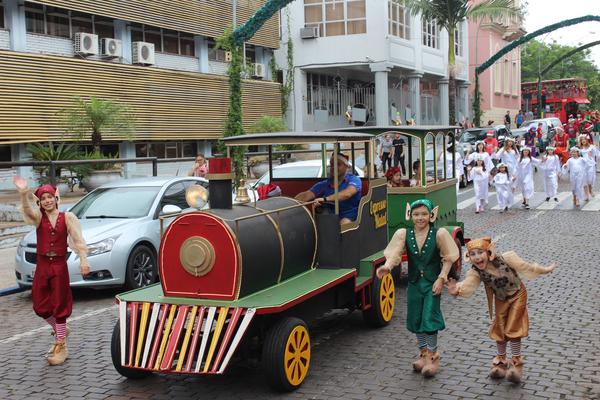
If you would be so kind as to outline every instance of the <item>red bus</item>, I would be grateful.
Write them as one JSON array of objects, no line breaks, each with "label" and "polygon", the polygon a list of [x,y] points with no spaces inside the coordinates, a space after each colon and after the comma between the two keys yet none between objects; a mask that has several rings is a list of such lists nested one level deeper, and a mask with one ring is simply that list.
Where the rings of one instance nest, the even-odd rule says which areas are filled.
[{"label": "red bus", "polygon": [[[566,123],[570,115],[576,117],[578,113],[583,114],[587,111],[587,105],[591,103],[587,97],[587,91],[586,80],[581,78],[566,78],[568,79],[550,80],[542,81],[542,90],[541,94],[542,98],[543,114],[542,116],[546,118],[555,117],[559,118],[563,124]],[[536,117],[538,110],[537,82],[527,82],[522,84],[522,111],[532,111]]]}]

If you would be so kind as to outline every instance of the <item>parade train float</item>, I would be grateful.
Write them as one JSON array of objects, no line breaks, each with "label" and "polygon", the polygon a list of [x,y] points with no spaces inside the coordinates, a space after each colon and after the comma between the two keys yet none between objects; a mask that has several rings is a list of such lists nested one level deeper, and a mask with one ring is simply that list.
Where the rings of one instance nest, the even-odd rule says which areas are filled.
[{"label": "parade train float", "polygon": [[[257,355],[271,387],[289,392],[299,387],[307,376],[311,361],[311,340],[307,322],[332,309],[361,310],[367,323],[376,327],[386,326],[392,318],[396,299],[394,280],[389,274],[380,279],[375,276],[375,269],[384,262],[383,251],[395,230],[410,225],[403,214],[407,203],[419,198],[430,198],[440,207],[436,225],[448,230],[460,246],[464,242],[462,224],[456,221],[456,176],[447,176],[446,163],[454,163],[443,150],[455,140],[456,127],[363,127],[359,130],[318,132],[253,134],[224,139],[227,146],[267,145],[269,152],[270,182],[281,187],[282,196],[245,204],[232,204],[232,176],[230,158],[212,158],[209,164],[209,191],[199,187],[188,191],[187,197],[192,209],[173,218],[162,236],[159,254],[160,283],[117,295],[119,318],[114,328],[111,345],[112,361],[117,371],[127,378],[141,378],[152,373],[201,374],[223,374],[231,362],[248,354]],[[349,153],[353,166],[358,156],[365,161],[365,174],[357,219],[352,223],[339,225],[339,203],[331,204],[331,213],[321,212],[310,203],[301,203],[293,197],[323,178],[279,178],[273,175],[271,145],[275,144],[320,144],[324,166],[331,150]],[[388,188],[385,179],[378,178],[374,162],[378,137],[385,133],[402,135],[406,144],[406,161],[427,160],[405,181],[406,187]],[[211,208],[199,211],[206,200]],[[333,177],[337,176],[337,163],[333,163]],[[453,270],[460,275],[459,260]],[[418,179],[422,184],[410,187]]]}]

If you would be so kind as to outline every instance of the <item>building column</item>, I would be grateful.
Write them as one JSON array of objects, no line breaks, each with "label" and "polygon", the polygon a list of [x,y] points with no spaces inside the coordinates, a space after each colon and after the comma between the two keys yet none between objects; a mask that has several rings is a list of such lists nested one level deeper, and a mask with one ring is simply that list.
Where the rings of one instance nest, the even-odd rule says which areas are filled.
[{"label": "building column", "polygon": [[132,64],[132,45],[131,32],[128,26],[126,21],[115,19],[114,22],[114,31],[116,39],[121,40],[122,44],[122,48],[123,52],[121,62],[124,64]]},{"label": "building column", "polygon": [[26,32],[26,21],[24,7],[24,0],[4,0],[5,20],[7,24],[7,28],[10,32],[10,49],[13,51],[25,52],[27,47]]},{"label": "building column", "polygon": [[[284,110],[286,125],[293,131],[304,131],[303,124],[306,115],[306,109],[305,105],[306,97],[306,72],[299,68],[295,68],[294,73],[294,88],[291,95],[287,112]],[[285,70],[284,75],[285,77]]]},{"label": "building column", "polygon": [[448,125],[450,120],[449,115],[449,80],[446,78],[438,80],[438,89],[440,101],[440,121],[442,125]]},{"label": "building column", "polygon": [[275,81],[276,77],[273,76],[271,69],[271,63],[274,56],[272,51],[265,49],[263,52],[263,61],[265,65],[266,71],[266,75],[265,80],[271,81]]},{"label": "building column", "polygon": [[[458,108],[460,113],[461,111],[465,118],[469,118],[472,123],[471,111],[471,107],[469,99],[469,88],[471,83],[469,81],[465,81],[458,84],[458,99],[457,104],[460,104]],[[457,116],[457,121],[461,121],[458,118],[461,116]]]},{"label": "building column", "polygon": [[420,91],[420,81],[424,74],[416,73],[408,76],[410,107],[411,116],[405,116],[405,120],[410,119],[413,115],[417,125],[421,125],[421,112],[420,108],[421,104]]},{"label": "building column", "polygon": [[199,60],[199,69],[201,73],[209,73],[210,69],[209,65],[208,50],[208,43],[205,36],[194,36],[195,44],[195,50],[196,56]]},{"label": "building column", "polygon": [[389,103],[388,99],[389,95],[388,75],[391,70],[391,65],[387,63],[375,63],[370,65],[371,71],[374,72],[375,78],[375,110],[376,124],[379,126],[386,126],[390,125],[389,107]]},{"label": "building column", "polygon": [[[135,145],[133,142],[128,141],[124,141],[119,144],[119,156],[122,158],[136,158]],[[137,171],[137,163],[128,162],[123,164],[123,175],[125,179],[131,178]]]},{"label": "building column", "polygon": [[[18,144],[12,146],[12,161],[20,161],[27,160],[31,159],[31,152],[27,151],[26,144]],[[34,181],[34,174],[33,167],[29,166],[23,166],[21,167],[17,167],[17,175],[22,177],[29,181]]]}]

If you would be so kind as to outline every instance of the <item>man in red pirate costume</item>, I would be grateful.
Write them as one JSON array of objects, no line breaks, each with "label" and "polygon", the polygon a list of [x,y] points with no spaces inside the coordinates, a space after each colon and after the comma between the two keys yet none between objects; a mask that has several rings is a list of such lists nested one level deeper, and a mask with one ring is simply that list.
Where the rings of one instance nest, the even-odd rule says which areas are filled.
[{"label": "man in red pirate costume", "polygon": [[66,322],[72,311],[72,295],[69,283],[69,273],[66,260],[67,250],[67,245],[80,256],[80,272],[85,277],[89,272],[89,266],[86,255],[87,247],[83,239],[79,221],[73,213],[67,212],[59,212],[58,208],[59,196],[57,189],[51,185],[43,185],[37,188],[33,194],[28,188],[26,180],[17,176],[13,181],[21,196],[22,210],[25,222],[36,227],[37,245],[37,255],[36,268],[32,286],[32,300],[35,313],[46,321],[53,329],[56,340],[47,355],[47,360],[50,365],[61,365],[68,356],[66,341],[68,333]]}]

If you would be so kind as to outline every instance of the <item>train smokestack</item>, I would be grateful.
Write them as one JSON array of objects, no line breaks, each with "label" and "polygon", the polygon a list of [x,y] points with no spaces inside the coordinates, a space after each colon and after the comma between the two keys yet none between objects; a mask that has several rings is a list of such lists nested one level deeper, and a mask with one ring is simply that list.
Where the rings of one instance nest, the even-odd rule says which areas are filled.
[{"label": "train smokestack", "polygon": [[232,209],[232,183],[233,177],[231,159],[229,158],[211,158],[209,162],[209,170],[207,176],[209,183],[209,204],[211,209]]}]

